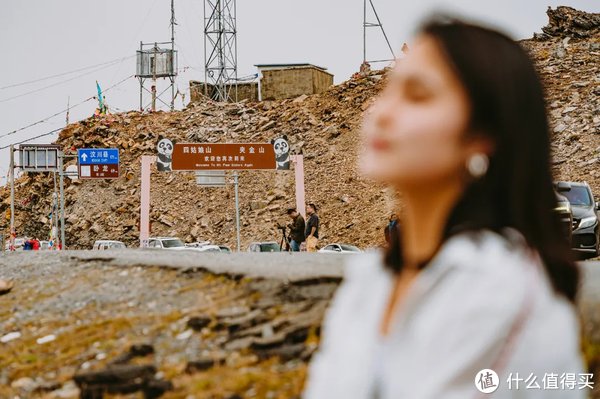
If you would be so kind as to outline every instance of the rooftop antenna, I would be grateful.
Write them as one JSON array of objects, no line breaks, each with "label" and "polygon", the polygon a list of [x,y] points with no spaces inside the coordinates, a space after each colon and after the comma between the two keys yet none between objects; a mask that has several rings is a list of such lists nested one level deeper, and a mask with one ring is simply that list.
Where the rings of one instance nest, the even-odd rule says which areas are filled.
[{"label": "rooftop antenna", "polygon": [[[237,101],[237,34],[236,11],[236,0],[204,0],[204,35],[205,83],[204,87],[205,95],[217,101]],[[211,86],[210,94],[208,86]]]},{"label": "rooftop antenna", "polygon": [[[372,0],[364,0],[363,9],[363,64],[371,63],[384,62],[389,62],[394,61],[396,57],[380,19],[374,5]],[[392,59],[382,60],[367,60],[367,28],[380,28],[392,56]],[[367,17],[367,10],[369,5],[373,12],[377,22],[368,22]]]},{"label": "rooftop antenna", "polygon": [[[150,104],[152,111],[156,111],[156,103],[157,99],[173,111],[175,102],[175,81],[177,74],[177,52],[175,49],[175,27],[176,23],[175,18],[174,0],[171,0],[171,17],[170,21],[171,35],[171,42],[140,43],[140,48],[137,52],[137,59],[136,76],[140,83],[140,111],[144,111],[148,106],[144,106],[144,91],[150,93],[152,97]],[[156,84],[156,78],[164,78],[170,81],[169,87],[157,95]],[[160,98],[170,87],[171,91],[171,98],[170,105]],[[147,79],[151,79],[152,83],[150,91],[144,86]],[[170,44],[170,49],[166,47]]]}]

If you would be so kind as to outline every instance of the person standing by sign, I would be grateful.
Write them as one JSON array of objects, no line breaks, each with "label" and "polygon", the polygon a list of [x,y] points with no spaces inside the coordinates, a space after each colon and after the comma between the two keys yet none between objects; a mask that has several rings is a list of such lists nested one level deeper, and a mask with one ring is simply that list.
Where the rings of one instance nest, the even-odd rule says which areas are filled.
[{"label": "person standing by sign", "polygon": [[305,221],[302,215],[298,213],[295,208],[291,208],[287,210],[288,216],[292,219],[292,223],[288,224],[288,228],[290,229],[290,237],[291,239],[290,244],[292,252],[296,252],[300,251],[300,246],[305,240]]},{"label": "person standing by sign", "polygon": [[307,207],[307,213],[309,217],[306,225],[306,229],[305,233],[306,237],[306,246],[307,252],[316,252],[317,245],[319,236],[319,226],[320,222],[319,218],[317,214],[317,206],[313,203],[309,203]]}]

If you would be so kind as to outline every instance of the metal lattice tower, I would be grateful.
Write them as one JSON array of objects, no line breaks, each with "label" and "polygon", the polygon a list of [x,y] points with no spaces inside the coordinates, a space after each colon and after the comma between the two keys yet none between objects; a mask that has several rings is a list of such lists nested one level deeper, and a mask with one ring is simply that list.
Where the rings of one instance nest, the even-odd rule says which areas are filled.
[{"label": "metal lattice tower", "polygon": [[205,66],[205,94],[215,100],[220,101],[237,101],[237,36],[236,13],[236,0],[204,0],[204,44]]},{"label": "metal lattice tower", "polygon": [[[175,82],[178,71],[177,60],[177,52],[175,49],[175,27],[176,23],[175,16],[174,0],[171,0],[171,17],[170,22],[171,38],[171,42],[162,42],[146,43],[140,42],[140,48],[137,52],[136,76],[140,84],[140,111],[145,111],[149,106],[153,112],[156,110],[157,101],[161,102],[172,111],[174,110],[175,95]],[[159,94],[157,90],[156,80],[159,78],[169,79],[169,86]],[[160,97],[170,89],[171,95],[170,103],[165,102]],[[148,105],[144,106],[144,91],[148,92],[151,96],[151,101]],[[146,79],[152,82],[150,91],[145,87]],[[166,47],[170,45],[170,49]]]},{"label": "metal lattice tower", "polygon": [[[392,61],[396,58],[393,50],[374,5],[372,0],[364,0],[363,3],[363,63],[367,63],[386,62]],[[392,56],[392,59],[380,60],[367,60],[367,28],[379,28],[383,35]],[[377,22],[368,22],[367,14],[368,4],[372,10]]]}]

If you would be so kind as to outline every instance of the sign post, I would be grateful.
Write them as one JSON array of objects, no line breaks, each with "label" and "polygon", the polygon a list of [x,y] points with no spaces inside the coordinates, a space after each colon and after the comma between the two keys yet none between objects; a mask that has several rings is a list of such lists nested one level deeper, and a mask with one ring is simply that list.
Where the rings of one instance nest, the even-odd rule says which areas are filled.
[{"label": "sign post", "polygon": [[149,224],[150,196],[150,186],[151,166],[156,160],[156,156],[142,156],[141,164],[141,179],[140,202],[140,247],[145,249],[148,245],[150,230]]},{"label": "sign post", "polygon": [[171,167],[173,171],[205,171],[202,175],[197,177],[202,178],[204,185],[220,186],[214,182],[210,172],[218,174],[215,176],[224,176],[217,171],[234,170],[235,203],[236,213],[236,235],[237,251],[241,251],[240,226],[239,191],[239,181],[238,170],[259,170],[263,169],[273,170],[277,168],[276,157],[273,144],[263,143],[224,144],[220,143],[175,143],[173,150]]},{"label": "sign post", "polygon": [[237,250],[239,253],[241,249],[240,236],[240,215],[239,206],[238,179],[238,175],[237,170],[234,174],[235,197],[236,219],[236,230],[237,246]]},{"label": "sign post", "polygon": [[64,195],[64,178],[63,161],[64,155],[61,150],[59,154],[59,172],[60,208],[61,229],[60,234],[61,234],[60,243],[60,250],[66,250],[65,239],[65,229],[64,210],[65,206]]},{"label": "sign post", "polygon": [[[215,187],[223,187],[225,183],[225,171],[229,170],[233,171],[235,195],[236,219],[236,234],[237,250],[241,251],[240,226],[239,191],[239,181],[238,170],[288,170],[290,162],[289,146],[287,142],[286,136],[268,143],[173,143],[168,139],[162,138],[157,145],[158,157],[142,156],[140,223],[140,246],[145,247],[148,238],[150,183],[150,167],[153,162],[157,162],[158,171],[191,171],[196,172],[197,185]],[[300,155],[295,160],[299,169],[296,173],[297,193],[297,203],[300,212],[304,215],[304,184],[303,159]],[[298,190],[302,190],[302,195],[298,196]]]},{"label": "sign post", "polygon": [[291,157],[291,158],[295,165],[295,179],[296,201],[296,207],[299,213],[306,219],[305,191],[304,178],[304,172],[303,155],[295,155]]},{"label": "sign post", "polygon": [[79,178],[84,179],[102,179],[106,178],[111,179],[119,178],[119,151],[115,148],[95,148],[93,149],[77,149],[78,156]]},{"label": "sign post", "polygon": [[15,250],[14,246],[15,240],[15,232],[14,209],[14,202],[15,198],[14,187],[14,145],[11,144],[10,147],[10,192],[11,196],[10,211],[10,250],[13,251]]},{"label": "sign post", "polygon": [[272,170],[276,169],[276,162],[274,149],[272,144],[261,143],[226,144],[216,143],[175,143],[172,156],[172,171],[224,170],[253,170],[268,169]]},{"label": "sign post", "polygon": [[[10,227],[11,233],[10,244],[11,250],[14,250],[14,244],[16,236],[16,231],[14,217],[14,202],[15,198],[14,189],[14,171],[17,166],[24,172],[55,172],[59,171],[58,158],[60,151],[60,146],[49,144],[21,144],[17,150],[15,150],[14,145],[10,145],[10,179],[11,201]],[[15,165],[14,154],[15,151],[19,152],[19,166]]]}]

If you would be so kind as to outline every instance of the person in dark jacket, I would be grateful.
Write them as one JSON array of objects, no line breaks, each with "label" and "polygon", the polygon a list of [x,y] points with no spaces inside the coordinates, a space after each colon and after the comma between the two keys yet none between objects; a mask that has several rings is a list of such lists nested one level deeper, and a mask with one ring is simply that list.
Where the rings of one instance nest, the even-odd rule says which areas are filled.
[{"label": "person in dark jacket", "polygon": [[302,215],[298,213],[295,208],[291,208],[287,210],[288,216],[292,219],[292,223],[288,224],[288,228],[290,229],[290,246],[292,251],[296,252],[300,251],[300,246],[305,240],[305,221]]},{"label": "person in dark jacket", "polygon": [[320,222],[319,218],[317,214],[317,206],[313,203],[309,203],[307,207],[307,214],[309,217],[306,226],[305,237],[306,235],[306,246],[307,252],[316,252],[317,248],[318,241],[319,235],[319,228]]},{"label": "person in dark jacket", "polygon": [[390,216],[388,225],[385,226],[384,233],[386,242],[389,244],[391,239],[391,236],[393,229],[397,228],[398,224],[398,216],[394,213],[393,212]]}]

